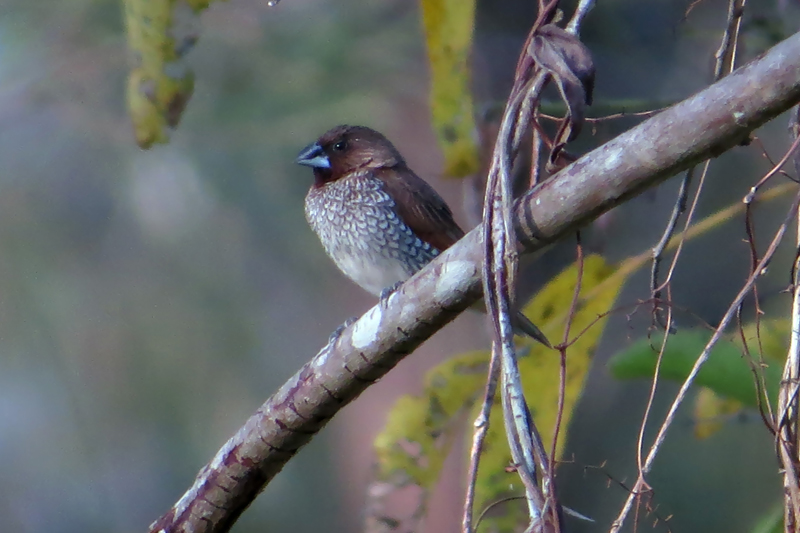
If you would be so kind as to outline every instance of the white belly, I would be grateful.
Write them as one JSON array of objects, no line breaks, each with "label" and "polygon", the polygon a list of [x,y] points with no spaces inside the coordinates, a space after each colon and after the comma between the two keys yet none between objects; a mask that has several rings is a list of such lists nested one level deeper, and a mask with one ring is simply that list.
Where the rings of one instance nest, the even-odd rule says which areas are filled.
[{"label": "white belly", "polygon": [[380,256],[367,257],[355,254],[342,254],[338,256],[330,255],[342,272],[362,288],[375,295],[380,295],[383,289],[393,286],[399,282],[407,280],[410,276],[402,262],[397,260]]}]

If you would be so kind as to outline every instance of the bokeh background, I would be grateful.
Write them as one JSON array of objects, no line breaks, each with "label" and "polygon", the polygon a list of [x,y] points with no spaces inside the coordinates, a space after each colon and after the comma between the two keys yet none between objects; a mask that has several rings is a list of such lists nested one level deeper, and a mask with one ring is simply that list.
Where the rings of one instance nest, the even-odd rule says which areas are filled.
[{"label": "bokeh background", "polygon": [[[120,1],[107,0],[1,0],[0,5],[0,481],[0,530],[28,533],[142,531],[184,492],[198,471],[242,422],[327,341],[328,334],[347,318],[364,312],[375,301],[337,273],[303,220],[302,202],[312,176],[292,162],[297,151],[334,124],[346,123],[371,125],[391,138],[419,174],[431,180],[466,225],[461,182],[440,177],[442,162],[430,126],[424,41],[417,2],[410,0],[283,0],[276,8],[255,0],[216,2],[201,18],[201,38],[188,60],[197,76],[195,93],[170,144],[145,151],[136,148],[123,100],[128,62]],[[370,443],[398,394],[418,391],[424,371],[448,356],[488,345],[483,318],[462,315],[354,403],[288,465],[235,526],[235,531],[358,531],[371,460]],[[586,19],[583,35],[598,64],[596,101],[673,102],[708,84],[728,2],[705,0],[686,17],[687,0],[604,0]],[[651,477],[660,517],[672,516],[673,531],[749,531],[756,519],[778,501],[780,481],[769,435],[755,415],[731,421],[713,438],[699,442],[692,434],[692,412],[683,410]],[[623,314],[612,319],[573,423],[560,487],[565,504],[598,520],[596,526],[570,522],[575,531],[604,531],[626,494],[616,481],[634,482],[636,433],[649,386],[645,383],[616,383],[602,365],[607,357],[644,332],[647,316],[629,322]],[[710,323],[717,321],[749,272],[741,218],[710,236],[689,245],[676,273],[673,299]],[[503,101],[521,43],[534,17],[535,1],[481,0],[478,7],[474,82],[479,107]],[[654,245],[672,206],[675,184],[667,184],[608,215],[586,235],[593,249],[616,261]],[[701,216],[738,201],[768,165],[755,147],[737,149],[714,164],[700,207]],[[798,27],[800,4],[786,0],[749,4],[741,59],[749,59]],[[459,461],[454,459],[434,499],[427,531],[456,532],[462,491]],[[791,250],[784,251],[761,290],[765,308],[783,313]],[[570,261],[575,251],[569,242],[544,258],[531,276],[538,285]],[[588,129],[574,151],[584,151],[636,123],[633,117]],[[765,146],[778,159],[789,143],[784,118],[759,132]],[[779,201],[758,210],[759,235],[768,236],[785,209]],[[647,275],[633,277],[619,300],[629,304],[647,296]],[[664,382],[654,414],[658,420],[676,387]],[[584,467],[605,463],[605,474]]]}]

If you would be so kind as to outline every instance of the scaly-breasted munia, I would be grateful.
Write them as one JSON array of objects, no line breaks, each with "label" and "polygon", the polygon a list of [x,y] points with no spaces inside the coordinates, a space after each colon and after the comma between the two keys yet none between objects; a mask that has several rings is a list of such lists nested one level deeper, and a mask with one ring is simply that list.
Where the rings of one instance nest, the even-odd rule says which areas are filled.
[{"label": "scaly-breasted munia", "polygon": [[[296,163],[312,167],[315,180],[305,199],[305,215],[310,225],[321,241],[327,253],[343,273],[368,292],[384,297],[400,283],[406,280],[462,237],[464,233],[454,220],[450,208],[431,186],[412,171],[396,148],[379,132],[363,126],[339,126],[330,130],[300,152]],[[549,346],[548,341],[538,328],[522,314],[518,314],[514,325],[516,329]]]}]

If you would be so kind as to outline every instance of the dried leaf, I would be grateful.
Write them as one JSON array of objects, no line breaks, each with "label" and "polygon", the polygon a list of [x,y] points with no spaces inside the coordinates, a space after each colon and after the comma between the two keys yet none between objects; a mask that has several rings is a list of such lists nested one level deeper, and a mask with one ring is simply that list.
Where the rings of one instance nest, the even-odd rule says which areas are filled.
[{"label": "dried leaf", "polygon": [[578,37],[551,23],[540,28],[530,44],[528,51],[538,67],[548,72],[554,79],[568,110],[567,114],[556,137],[550,157],[550,164],[554,165],[565,144],[575,139],[579,133],[584,120],[586,106],[591,105],[594,85],[595,69],[591,54]]}]

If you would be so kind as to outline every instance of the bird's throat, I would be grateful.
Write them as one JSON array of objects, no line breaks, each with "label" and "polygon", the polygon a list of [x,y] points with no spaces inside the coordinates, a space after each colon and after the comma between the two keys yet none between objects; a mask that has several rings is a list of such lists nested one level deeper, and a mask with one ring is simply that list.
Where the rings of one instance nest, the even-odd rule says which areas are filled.
[{"label": "bird's throat", "polygon": [[330,169],[322,168],[314,168],[314,187],[319,188],[329,182],[333,181],[333,175]]}]

